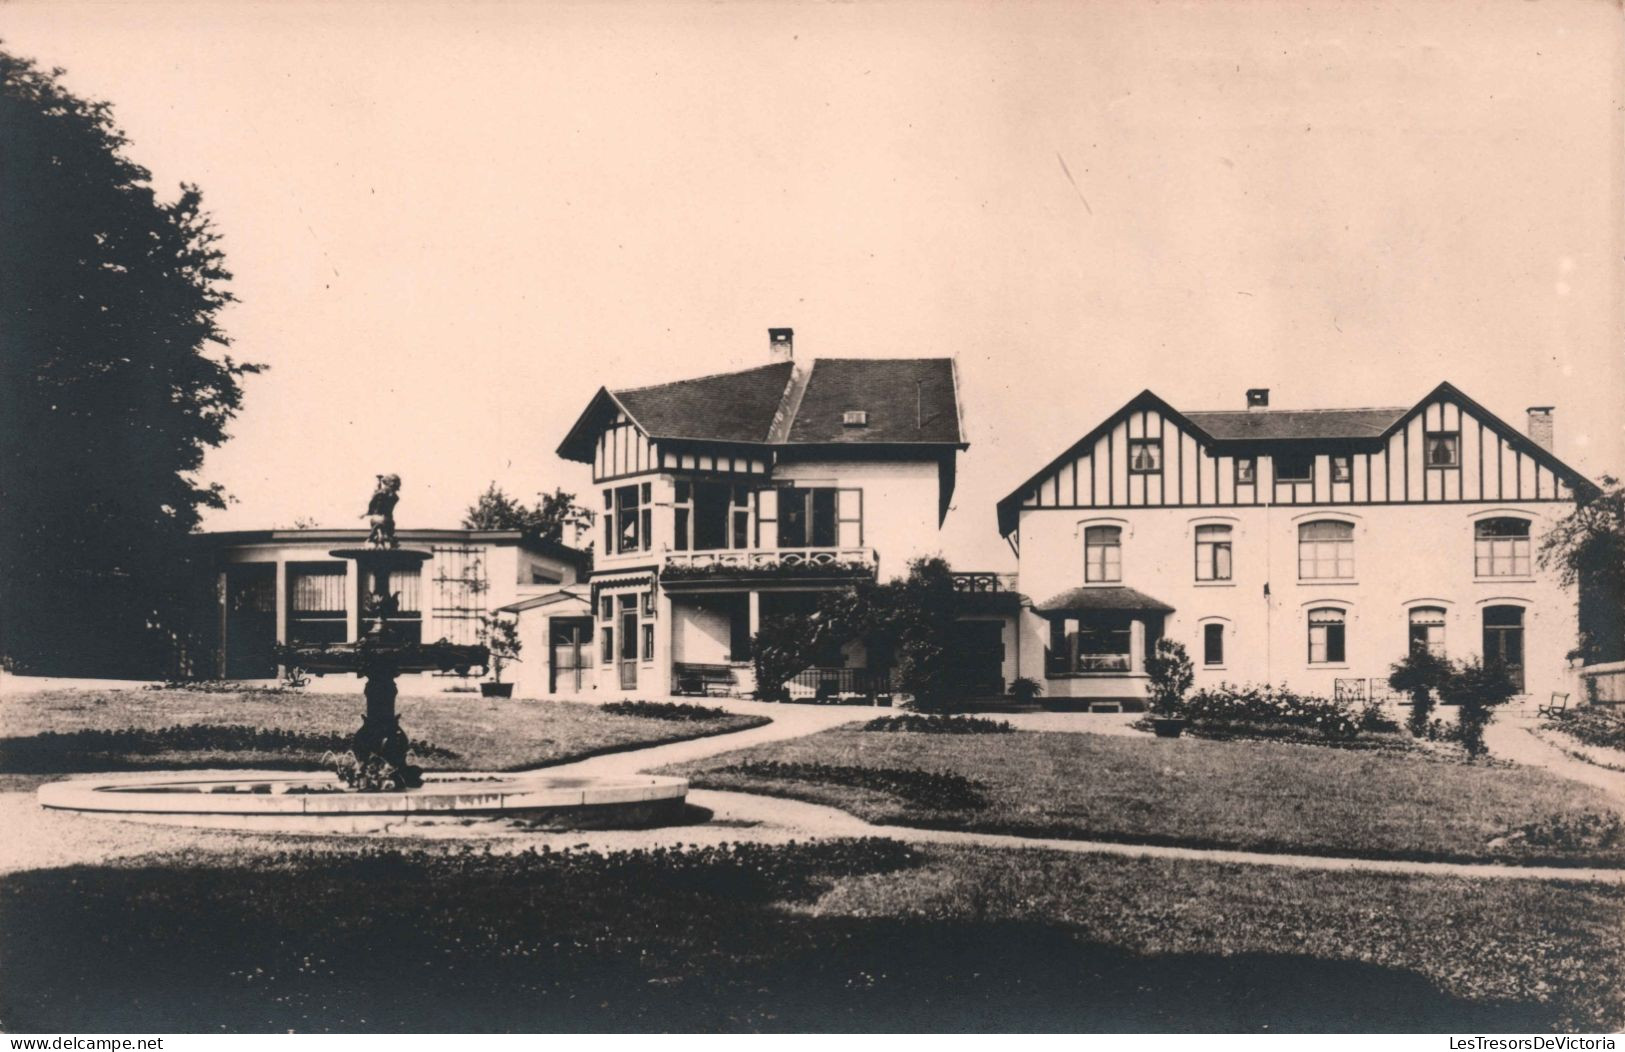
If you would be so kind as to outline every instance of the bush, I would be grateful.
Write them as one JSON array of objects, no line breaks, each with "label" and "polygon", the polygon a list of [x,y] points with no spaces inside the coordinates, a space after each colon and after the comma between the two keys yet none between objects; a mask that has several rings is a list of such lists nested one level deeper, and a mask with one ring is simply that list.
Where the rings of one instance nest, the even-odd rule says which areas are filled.
[{"label": "bush", "polygon": [[1361,720],[1354,715],[1350,703],[1311,695],[1302,695],[1283,687],[1233,686],[1222,684],[1216,688],[1199,690],[1186,699],[1182,707],[1195,732],[1213,736],[1234,735],[1254,735],[1268,737],[1287,737],[1299,735],[1339,741],[1353,740],[1361,731]]},{"label": "bush", "polygon": [[743,761],[722,771],[772,780],[818,783],[879,791],[899,798],[908,806],[925,809],[950,811],[983,809],[988,806],[983,784],[957,774],[929,772],[912,769],[833,765],[814,762],[767,761]]},{"label": "bush", "polygon": [[1625,715],[1619,715],[1601,709],[1571,710],[1563,716],[1548,722],[1548,725],[1586,744],[1607,748],[1625,749]]},{"label": "bush", "polygon": [[1586,812],[1558,815],[1522,826],[1506,835],[1505,841],[1534,847],[1567,851],[1592,851],[1608,849],[1625,844],[1625,818],[1614,812]]},{"label": "bush", "polygon": [[1412,706],[1407,725],[1414,737],[1426,737],[1434,705],[1434,693],[1449,675],[1452,667],[1448,661],[1420,648],[1414,648],[1402,659],[1391,666],[1389,676],[1390,688],[1409,694]]},{"label": "bush", "polygon": [[1498,664],[1484,664],[1474,660],[1455,664],[1438,689],[1443,703],[1458,706],[1458,726],[1456,736],[1471,757],[1478,757],[1486,752],[1482,731],[1492,718],[1494,707],[1502,704],[1514,695],[1516,688],[1503,667]]},{"label": "bush", "polygon": [[678,703],[667,703],[633,700],[612,702],[602,705],[602,711],[618,715],[673,721],[704,721],[725,718],[732,715],[725,710],[717,707]]},{"label": "bush", "polygon": [[1013,727],[1006,721],[997,721],[976,717],[952,717],[934,714],[907,714],[876,718],[863,725],[861,730],[871,732],[906,732],[936,734],[992,734],[1013,732]]},{"label": "bush", "polygon": [[1165,637],[1158,640],[1152,654],[1146,659],[1146,670],[1150,679],[1151,709],[1154,715],[1166,718],[1177,717],[1182,714],[1184,698],[1194,682],[1193,665],[1183,645],[1175,640]]},{"label": "bush", "polygon": [[1008,691],[1010,697],[1020,701],[1031,701],[1043,693],[1042,684],[1030,677],[1017,677],[1011,681]]}]

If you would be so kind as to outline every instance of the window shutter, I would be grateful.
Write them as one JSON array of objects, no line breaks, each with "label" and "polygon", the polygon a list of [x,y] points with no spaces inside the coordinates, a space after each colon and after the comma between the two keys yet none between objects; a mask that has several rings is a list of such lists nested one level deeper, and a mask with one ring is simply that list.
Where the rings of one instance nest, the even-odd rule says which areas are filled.
[{"label": "window shutter", "polygon": [[862,518],[862,489],[849,488],[837,490],[837,509],[838,531],[837,543],[841,547],[860,547],[863,543]]},{"label": "window shutter", "polygon": [[772,488],[764,488],[757,493],[758,519],[758,547],[777,547],[778,491]]}]

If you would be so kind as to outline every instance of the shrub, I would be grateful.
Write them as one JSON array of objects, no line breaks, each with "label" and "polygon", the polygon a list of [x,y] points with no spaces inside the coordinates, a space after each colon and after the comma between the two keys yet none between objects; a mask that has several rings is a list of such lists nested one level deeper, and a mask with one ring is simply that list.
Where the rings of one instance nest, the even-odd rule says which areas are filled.
[{"label": "shrub", "polygon": [[742,775],[772,780],[834,785],[878,791],[898,797],[908,806],[934,810],[978,810],[986,807],[985,785],[957,774],[946,772],[929,772],[913,769],[833,765],[814,762],[790,762],[767,760],[742,762],[722,770]]},{"label": "shrub", "polygon": [[602,706],[602,711],[619,715],[673,721],[704,721],[725,718],[731,715],[725,710],[717,707],[678,703],[665,703],[640,700],[610,702]]},{"label": "shrub", "polygon": [[1341,741],[1355,738],[1360,733],[1360,722],[1353,713],[1350,703],[1311,695],[1302,695],[1283,687],[1233,686],[1222,684],[1216,688],[1199,690],[1185,700],[1183,710],[1196,732],[1213,735],[1244,734],[1272,737],[1302,735]]},{"label": "shrub", "polygon": [[1146,670],[1150,678],[1151,708],[1155,715],[1167,718],[1182,715],[1184,697],[1194,682],[1193,665],[1183,645],[1174,639],[1165,637],[1158,640],[1152,653],[1146,660]]},{"label": "shrub", "polygon": [[785,700],[788,696],[784,684],[808,666],[814,653],[814,625],[811,619],[802,615],[788,614],[763,619],[758,634],[750,640],[759,697],[768,700]]},{"label": "shrub", "polygon": [[1449,675],[1452,667],[1448,661],[1421,648],[1415,648],[1402,659],[1391,666],[1389,676],[1389,687],[1408,694],[1411,700],[1411,711],[1407,725],[1414,737],[1426,737],[1434,705],[1434,693]]},{"label": "shrub", "polygon": [[1491,720],[1494,707],[1502,704],[1515,694],[1516,688],[1503,667],[1496,663],[1484,664],[1475,659],[1455,664],[1439,688],[1441,701],[1458,707],[1458,727],[1456,736],[1471,757],[1484,755],[1483,729]]},{"label": "shrub", "polygon": [[1586,811],[1577,813],[1555,815],[1523,826],[1508,833],[1504,838],[1506,842],[1523,844],[1528,846],[1566,851],[1594,851],[1612,848],[1625,844],[1625,818],[1618,813]]},{"label": "shrub", "polygon": [[953,717],[935,714],[906,714],[878,717],[863,725],[861,730],[871,732],[906,732],[936,734],[991,734],[1012,732],[1013,728],[1009,722],[966,716]]},{"label": "shrub", "polygon": [[1031,677],[1017,677],[1010,682],[1008,693],[1012,698],[1022,701],[1031,701],[1043,693],[1043,689],[1040,683]]},{"label": "shrub", "polygon": [[1548,721],[1548,725],[1586,744],[1607,748],[1625,749],[1625,715],[1619,715],[1600,709],[1585,710],[1571,710],[1560,718]]}]

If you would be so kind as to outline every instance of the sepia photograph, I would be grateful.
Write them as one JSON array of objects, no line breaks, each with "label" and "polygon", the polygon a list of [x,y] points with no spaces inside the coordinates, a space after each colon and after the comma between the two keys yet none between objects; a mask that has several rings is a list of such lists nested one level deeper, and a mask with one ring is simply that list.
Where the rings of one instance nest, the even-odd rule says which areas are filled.
[{"label": "sepia photograph", "polygon": [[0,1027],[13,1048],[158,1050],[308,1035],[424,1035],[1102,1034],[1139,1048],[1154,1035],[1390,1035],[1404,1047],[1613,1048],[1625,1011],[1625,13],[1607,0],[333,0],[0,0]]}]

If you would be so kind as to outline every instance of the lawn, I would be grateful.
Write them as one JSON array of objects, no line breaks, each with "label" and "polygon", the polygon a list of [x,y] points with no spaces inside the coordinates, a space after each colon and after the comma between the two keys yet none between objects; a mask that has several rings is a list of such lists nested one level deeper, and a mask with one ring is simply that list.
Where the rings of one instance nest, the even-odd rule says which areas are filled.
[{"label": "lawn", "polygon": [[1420,753],[1361,751],[1257,741],[1172,740],[1072,733],[939,734],[875,733],[844,727],[798,739],[728,753],[666,770],[689,777],[694,786],[787,796],[842,808],[871,822],[1028,835],[1287,852],[1435,860],[1625,864],[1625,823],[1604,794],[1536,769],[1454,762]]},{"label": "lawn", "polygon": [[29,1032],[376,1031],[1335,1031],[1526,1032],[1613,1029],[1625,1022],[1625,888],[1532,881],[1475,881],[902,844],[873,840],[619,853],[488,854],[317,847],[231,859],[155,855],[128,865],[32,871],[0,879],[0,1030]]},{"label": "lawn", "polygon": [[[93,771],[227,766],[305,769],[320,767],[324,752],[345,750],[362,714],[364,703],[358,683],[354,692],[142,690],[53,690],[0,696],[0,775],[38,776]],[[485,699],[476,694],[438,694],[398,700],[401,723],[414,740],[419,762],[430,769],[514,770],[559,763],[596,754],[734,731],[768,722],[760,717],[719,714],[712,718],[672,720],[607,712],[592,704],[516,699]]]}]

